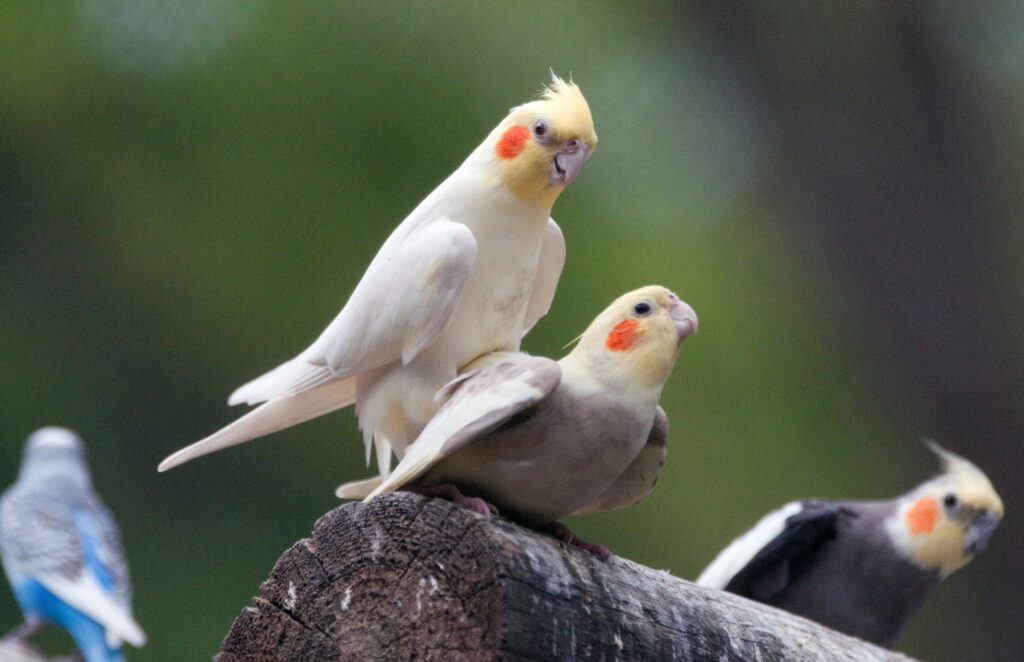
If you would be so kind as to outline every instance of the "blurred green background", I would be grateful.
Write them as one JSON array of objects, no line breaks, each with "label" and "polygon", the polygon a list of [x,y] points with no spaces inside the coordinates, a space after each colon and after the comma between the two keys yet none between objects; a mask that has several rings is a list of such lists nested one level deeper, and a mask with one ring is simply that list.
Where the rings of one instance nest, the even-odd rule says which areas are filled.
[{"label": "blurred green background", "polygon": [[[525,340],[524,350],[554,357],[615,296],[643,284],[664,283],[697,309],[702,331],[686,342],[662,403],[672,422],[669,458],[654,495],[631,510],[569,520],[578,533],[638,562],[692,579],[720,548],[768,510],[796,497],[881,498],[904,492],[938,468],[918,439],[927,434],[982,466],[1005,498],[1008,514],[988,553],[943,583],[915,620],[901,649],[926,660],[1024,659],[1024,525],[1022,519],[1024,220],[1024,8],[1014,2],[749,3],[738,0],[675,3],[261,2],[234,0],[81,0],[74,2],[4,2],[0,14],[0,484],[13,483],[24,438],[43,424],[71,426],[87,441],[96,487],[120,520],[135,585],[135,614],[151,638],[134,660],[207,660],[280,555],[336,503],[334,486],[367,474],[354,416],[347,410],[157,475],[158,460],[239,416],[224,403],[231,390],[307,347],[340,309],[376,250],[397,223],[476,146],[511,106],[532,99],[553,70],[576,80],[590,102],[601,146],[553,209],[568,241],[568,260],[552,310]],[[70,639],[52,627],[36,639],[50,654],[70,651]],[[0,631],[22,618],[8,590],[0,591]]]}]

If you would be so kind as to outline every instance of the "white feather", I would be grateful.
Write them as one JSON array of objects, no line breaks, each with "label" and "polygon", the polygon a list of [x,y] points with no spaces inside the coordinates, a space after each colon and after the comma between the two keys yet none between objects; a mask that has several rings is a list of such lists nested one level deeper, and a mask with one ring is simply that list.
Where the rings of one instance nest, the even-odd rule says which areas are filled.
[{"label": "white feather", "polygon": [[476,252],[476,241],[468,226],[438,217],[426,219],[407,234],[395,234],[382,246],[342,311],[304,355],[310,362],[327,364],[335,376],[342,377],[377,367],[401,358],[403,365],[414,359],[422,349],[435,341],[449,322],[473,268]]},{"label": "white feather", "polygon": [[54,574],[35,575],[33,578],[64,602],[105,627],[107,643],[113,647],[118,647],[121,641],[126,641],[136,647],[142,647],[146,641],[146,635],[132,617],[127,606],[114,599],[100,584],[92,574],[84,573],[73,579]]},{"label": "white feather", "polygon": [[383,477],[379,476],[374,477],[362,480],[348,482],[338,487],[335,492],[337,497],[343,499],[364,499],[384,481]]},{"label": "white feather", "polygon": [[559,278],[565,262],[566,252],[564,237],[561,230],[554,220],[549,218],[547,224],[538,263],[537,274],[531,299],[527,308],[522,335],[525,336],[533,327],[548,311],[553,300]]},{"label": "white feather", "polygon": [[696,584],[715,588],[724,589],[735,575],[740,571],[768,544],[782,533],[787,519],[802,510],[803,506],[799,501],[794,501],[765,515],[748,531],[730,543],[695,580]]},{"label": "white feather", "polygon": [[304,355],[300,355],[236,389],[229,397],[228,405],[248,404],[252,405],[261,403],[271,399],[301,393],[336,379],[325,365],[316,365],[309,362]]},{"label": "white feather", "polygon": [[356,379],[351,378],[327,384],[301,394],[270,400],[217,432],[174,453],[162,461],[158,467],[158,471],[165,471],[197,457],[274,432],[352,404],[356,396]]}]

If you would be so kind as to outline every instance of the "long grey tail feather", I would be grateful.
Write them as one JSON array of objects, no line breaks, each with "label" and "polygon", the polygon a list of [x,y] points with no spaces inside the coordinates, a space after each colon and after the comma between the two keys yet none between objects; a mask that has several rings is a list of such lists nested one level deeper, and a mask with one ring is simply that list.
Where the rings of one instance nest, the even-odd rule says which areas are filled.
[{"label": "long grey tail feather", "polygon": [[261,405],[215,433],[176,452],[164,459],[157,468],[162,472],[201,456],[269,434],[353,404],[356,398],[356,376],[352,376],[295,395],[273,399]]}]

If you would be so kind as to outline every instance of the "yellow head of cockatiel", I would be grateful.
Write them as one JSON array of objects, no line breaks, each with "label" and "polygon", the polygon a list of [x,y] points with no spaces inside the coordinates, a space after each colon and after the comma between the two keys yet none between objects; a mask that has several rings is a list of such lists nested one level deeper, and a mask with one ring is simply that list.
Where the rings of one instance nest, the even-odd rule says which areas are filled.
[{"label": "yellow head of cockatiel", "polygon": [[665,287],[647,286],[619,297],[594,320],[580,338],[580,342],[571,354],[584,353],[590,362],[605,363],[615,362],[615,370],[608,373],[638,386],[661,387],[667,379],[677,357],[681,341],[698,329],[698,319],[693,309]]},{"label": "yellow head of cockatiel", "polygon": [[583,163],[596,147],[597,139],[588,104],[577,86],[553,75],[552,83],[544,89],[540,99],[511,109],[510,114],[491,135],[495,157],[501,165],[504,181],[517,197],[550,207],[561,191],[578,176]]},{"label": "yellow head of cockatiel", "polygon": [[992,533],[1003,517],[1004,510],[1003,503],[985,474],[976,466],[964,458],[944,449],[932,440],[926,440],[928,447],[939,456],[944,466],[944,473],[920,486],[901,499],[896,514],[886,524],[895,545],[914,563],[926,569],[937,569],[942,579],[965,565],[984,550]]}]

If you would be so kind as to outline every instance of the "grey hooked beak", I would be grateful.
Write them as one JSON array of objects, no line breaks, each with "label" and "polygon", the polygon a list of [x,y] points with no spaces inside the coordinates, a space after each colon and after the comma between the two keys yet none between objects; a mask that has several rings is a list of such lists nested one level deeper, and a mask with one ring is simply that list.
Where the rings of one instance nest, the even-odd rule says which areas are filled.
[{"label": "grey hooked beak", "polygon": [[982,509],[973,517],[966,527],[964,535],[964,551],[973,556],[981,554],[986,548],[993,532],[1001,520],[994,513],[987,509]]},{"label": "grey hooked beak", "polygon": [[590,150],[589,146],[581,140],[575,138],[570,140],[566,147],[557,154],[553,160],[549,177],[550,184],[565,187],[576,179]]},{"label": "grey hooked beak", "polygon": [[673,321],[678,334],[679,343],[688,336],[697,332],[698,328],[698,319],[694,310],[686,303],[680,300],[673,293],[672,297],[675,305],[670,309],[670,317]]}]

